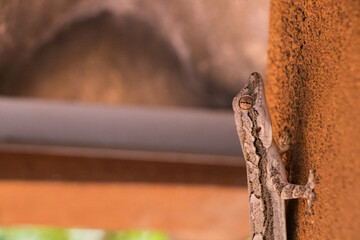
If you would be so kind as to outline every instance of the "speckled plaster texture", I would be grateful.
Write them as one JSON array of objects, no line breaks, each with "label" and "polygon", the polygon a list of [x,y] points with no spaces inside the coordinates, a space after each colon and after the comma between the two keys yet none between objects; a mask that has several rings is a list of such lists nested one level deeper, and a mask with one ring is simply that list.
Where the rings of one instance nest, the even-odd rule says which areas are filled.
[{"label": "speckled plaster texture", "polygon": [[306,200],[289,200],[287,206],[287,226],[289,239],[359,239],[360,229],[360,127],[360,20],[360,0],[288,1],[271,0],[268,67],[267,72],[267,98],[272,117],[274,132],[277,137],[280,130],[286,127],[291,131],[294,143],[285,160],[290,182],[305,184],[309,169],[315,168],[318,181],[316,188],[317,199],[312,214],[305,215]]}]

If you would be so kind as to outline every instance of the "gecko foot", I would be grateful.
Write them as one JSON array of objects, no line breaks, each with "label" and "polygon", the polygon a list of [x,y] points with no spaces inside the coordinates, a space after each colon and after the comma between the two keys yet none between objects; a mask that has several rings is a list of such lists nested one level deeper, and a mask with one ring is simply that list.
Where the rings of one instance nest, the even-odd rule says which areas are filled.
[{"label": "gecko foot", "polygon": [[312,211],[312,206],[314,201],[316,201],[316,194],[314,193],[314,189],[316,185],[315,174],[315,170],[313,169],[311,170],[310,170],[307,184],[306,185],[307,189],[305,193],[305,196],[307,200],[308,206],[306,210],[305,209],[305,213],[311,213]]},{"label": "gecko foot", "polygon": [[280,132],[279,137],[279,146],[280,154],[282,154],[289,150],[291,145],[291,135],[289,130],[286,126],[285,129]]}]

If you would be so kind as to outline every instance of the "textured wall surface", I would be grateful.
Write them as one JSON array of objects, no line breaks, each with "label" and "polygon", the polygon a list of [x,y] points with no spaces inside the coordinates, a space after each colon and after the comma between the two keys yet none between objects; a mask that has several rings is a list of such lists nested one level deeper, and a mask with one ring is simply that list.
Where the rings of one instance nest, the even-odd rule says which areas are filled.
[{"label": "textured wall surface", "polygon": [[286,161],[287,169],[290,173],[289,180],[295,183],[306,183],[309,168],[315,168],[319,182],[316,188],[317,199],[312,215],[304,215],[306,204],[305,200],[290,200],[287,206],[288,239],[358,239],[360,226],[360,163],[360,146],[359,142],[360,132],[360,27],[360,1],[356,0],[293,1],[289,0],[283,1],[273,0],[271,4],[269,46],[267,81],[267,97],[276,134],[286,126],[291,130],[294,141],[293,149],[288,153]]}]

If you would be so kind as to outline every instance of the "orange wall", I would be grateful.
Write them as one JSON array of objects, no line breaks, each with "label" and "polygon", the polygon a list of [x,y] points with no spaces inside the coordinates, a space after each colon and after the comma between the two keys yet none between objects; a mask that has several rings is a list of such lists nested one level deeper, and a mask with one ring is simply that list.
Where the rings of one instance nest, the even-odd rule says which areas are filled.
[{"label": "orange wall", "polygon": [[315,168],[319,183],[315,190],[317,197],[312,215],[304,215],[306,204],[304,200],[292,200],[287,207],[288,233],[290,239],[357,239],[360,227],[360,189],[358,185],[360,181],[360,126],[360,30],[360,0],[293,1],[289,0],[283,1],[272,0],[271,11],[269,49],[267,77],[267,96],[275,130],[275,135],[286,126],[291,130],[294,140],[294,145],[287,157],[286,165],[290,175],[289,179],[294,183],[306,183],[309,168]]}]

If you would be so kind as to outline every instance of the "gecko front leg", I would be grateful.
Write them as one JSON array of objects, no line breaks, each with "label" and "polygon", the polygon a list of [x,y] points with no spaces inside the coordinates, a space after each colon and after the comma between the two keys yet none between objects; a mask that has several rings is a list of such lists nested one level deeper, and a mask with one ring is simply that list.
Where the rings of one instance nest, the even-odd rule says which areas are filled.
[{"label": "gecko front leg", "polygon": [[[272,182],[276,190],[281,197],[281,198],[285,200],[290,199],[305,198],[307,199],[308,207],[305,212],[312,212],[312,203],[316,200],[316,196],[314,190],[316,184],[315,179],[315,170],[310,170],[308,177],[308,181],[306,185],[297,185],[289,183],[288,182],[285,177],[277,174],[278,171],[272,168],[273,172],[270,174]],[[280,132],[279,137],[279,143],[278,147],[280,156],[286,152],[290,149],[291,143],[291,136],[288,128],[286,128]],[[281,162],[277,164],[282,164],[282,162]]]},{"label": "gecko front leg", "polygon": [[314,190],[316,184],[315,179],[315,170],[310,170],[307,183],[306,185],[298,185],[289,183],[278,171],[278,170],[272,167],[270,175],[270,179],[276,191],[282,199],[286,200],[289,199],[306,198],[308,206],[305,212],[312,212],[312,202],[316,200],[316,196]]}]

